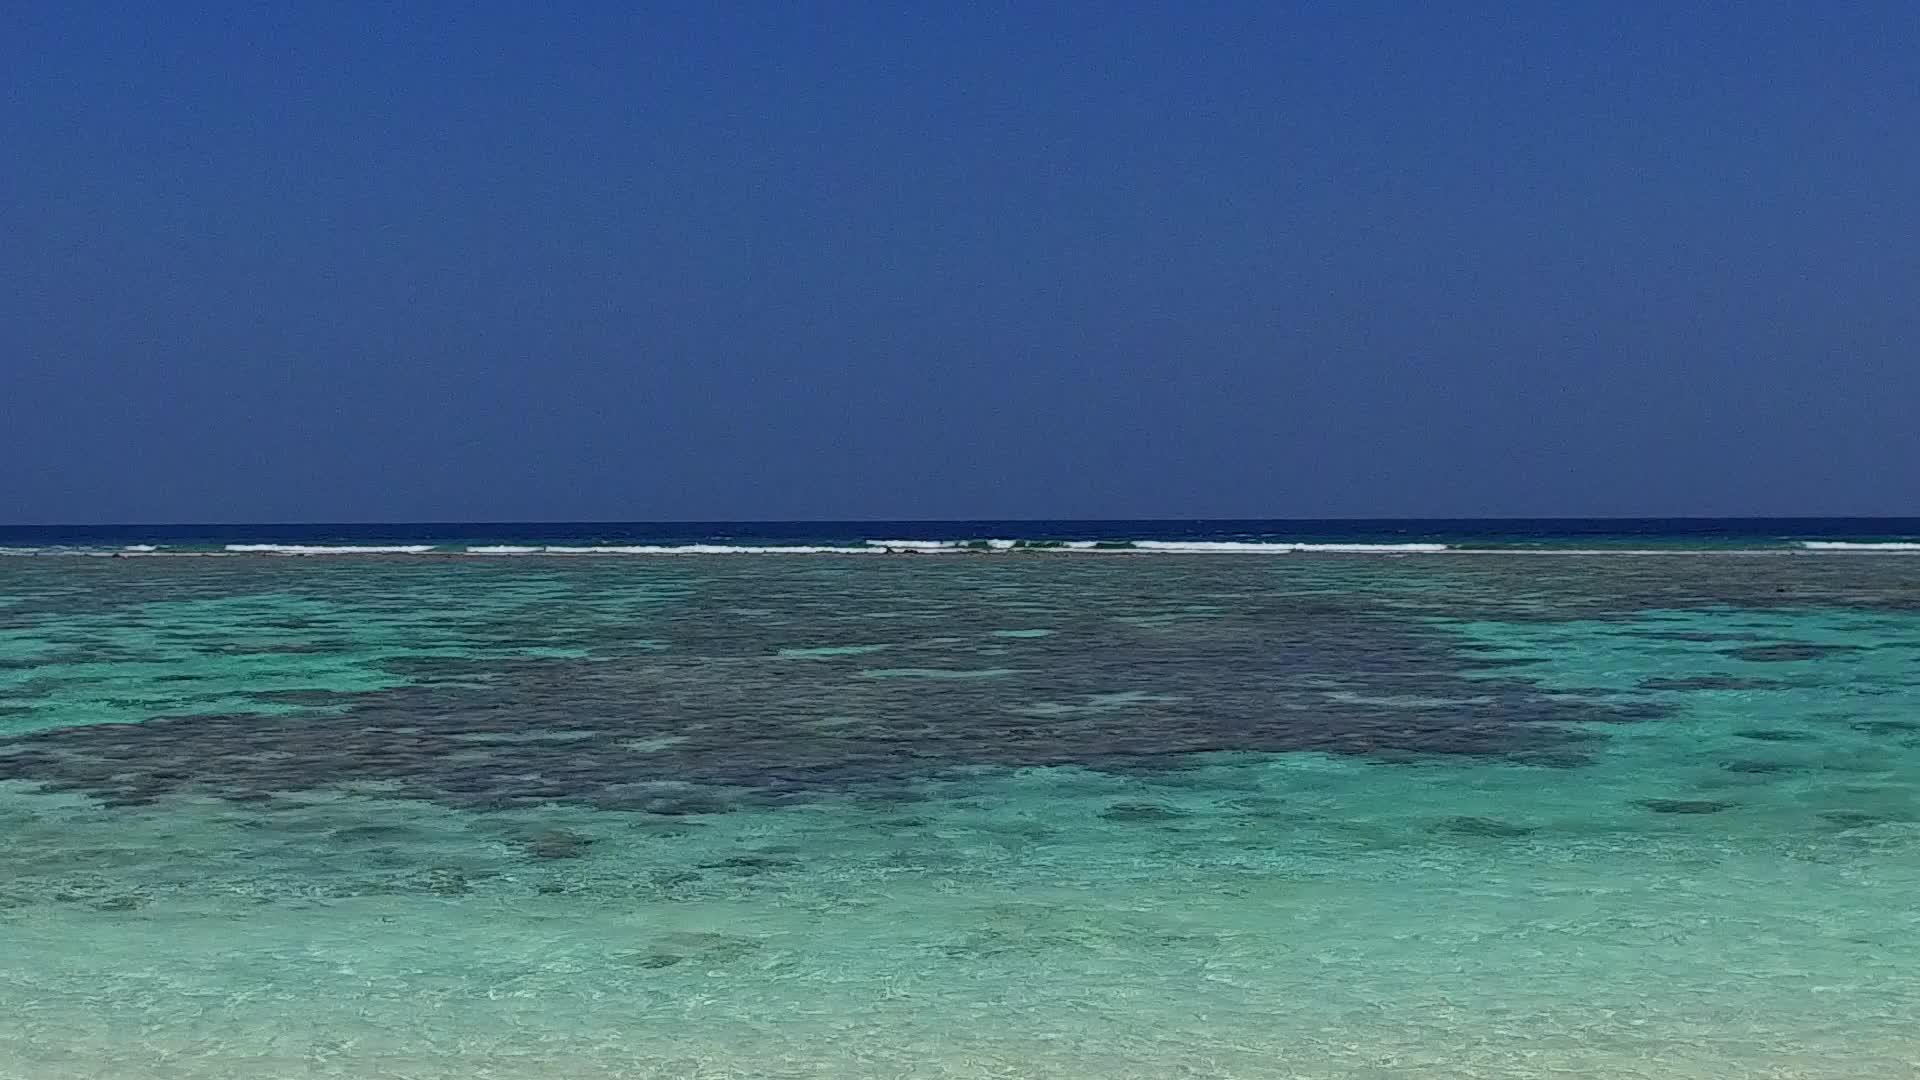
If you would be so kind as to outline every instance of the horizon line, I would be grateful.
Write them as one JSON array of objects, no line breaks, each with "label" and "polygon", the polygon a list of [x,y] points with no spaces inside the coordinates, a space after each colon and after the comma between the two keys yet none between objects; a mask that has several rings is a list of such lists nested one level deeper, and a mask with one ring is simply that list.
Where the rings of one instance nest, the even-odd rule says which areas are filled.
[{"label": "horizon line", "polygon": [[1622,522],[1684,521],[1689,522],[1920,521],[1920,515],[1860,514],[1723,515],[1683,514],[1675,515],[1607,514],[1593,515],[1396,516],[1385,515],[1300,517],[1196,516],[1141,517],[980,517],[726,518],[600,519],[588,518],[540,519],[393,519],[56,522],[0,523],[0,529],[63,529],[223,527],[298,527],[402,525],[425,526],[602,525],[637,526],[716,525],[867,525],[1025,524],[1194,523],[1294,523],[1571,522],[1617,521]]}]

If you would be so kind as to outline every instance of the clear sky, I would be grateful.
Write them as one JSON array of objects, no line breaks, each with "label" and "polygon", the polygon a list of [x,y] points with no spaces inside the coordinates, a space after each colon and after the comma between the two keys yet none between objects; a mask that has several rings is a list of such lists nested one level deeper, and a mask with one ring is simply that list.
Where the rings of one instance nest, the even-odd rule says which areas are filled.
[{"label": "clear sky", "polygon": [[1920,4],[1903,3],[1283,4],[127,4],[10,2],[0,16],[0,522],[107,521],[1920,513]]}]

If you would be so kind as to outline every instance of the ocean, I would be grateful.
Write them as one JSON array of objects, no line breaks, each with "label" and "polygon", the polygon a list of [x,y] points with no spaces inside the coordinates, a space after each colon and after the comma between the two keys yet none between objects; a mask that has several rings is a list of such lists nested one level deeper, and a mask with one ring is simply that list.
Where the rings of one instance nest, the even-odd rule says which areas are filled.
[{"label": "ocean", "polygon": [[675,522],[128,525],[0,527],[0,554],[155,552],[164,553],[473,554],[714,554],[750,550],[768,553],[880,553],[911,550],[1046,548],[1123,550],[1144,544],[1147,550],[1201,553],[1247,550],[1279,554],[1279,549],[1387,551],[1459,550],[1792,550],[1823,549],[1920,550],[1920,517],[1912,518],[1727,518],[1248,520]]},{"label": "ocean", "polygon": [[1791,521],[1122,522],[4,527],[0,545],[0,1077],[17,1078],[1178,1078],[1900,1078],[1920,1073],[1920,519]]}]

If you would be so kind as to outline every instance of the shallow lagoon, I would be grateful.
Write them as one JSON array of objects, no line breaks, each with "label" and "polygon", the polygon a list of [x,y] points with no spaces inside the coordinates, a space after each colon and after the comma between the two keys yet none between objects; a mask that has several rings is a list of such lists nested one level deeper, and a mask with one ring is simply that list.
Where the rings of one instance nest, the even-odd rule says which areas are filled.
[{"label": "shallow lagoon", "polygon": [[0,1074],[39,1077],[898,1077],[1852,1077],[1920,1073],[1920,558],[1858,555],[1035,556],[901,557],[13,559],[0,563]]}]

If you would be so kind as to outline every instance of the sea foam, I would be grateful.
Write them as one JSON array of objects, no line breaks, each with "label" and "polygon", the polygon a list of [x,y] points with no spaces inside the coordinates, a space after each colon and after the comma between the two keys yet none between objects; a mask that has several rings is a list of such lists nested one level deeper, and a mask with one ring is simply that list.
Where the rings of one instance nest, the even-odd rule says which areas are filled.
[{"label": "sea foam", "polygon": [[1255,553],[1259,554],[1312,553],[1398,554],[1441,553],[1451,550],[1450,545],[1434,543],[1393,543],[1375,544],[1353,543],[1311,543],[1236,541],[1172,541],[1140,540],[1131,545],[1140,550],[1191,553]]},{"label": "sea foam", "polygon": [[[223,545],[225,553],[289,555],[376,555],[452,553],[486,556],[550,555],[624,555],[647,556],[708,555],[813,555],[956,554],[994,552],[1136,552],[1202,554],[1227,553],[1279,554],[1300,553],[1397,554],[1443,553],[1453,550],[1449,545],[1434,543],[1317,543],[1240,541],[1126,540],[983,539],[868,539],[856,545],[812,544],[727,544],[705,543],[626,545],[475,545],[456,547],[425,544],[385,545],[351,545],[249,543]],[[157,551],[152,545],[138,545],[125,550],[145,552]]]},{"label": "sea foam", "polygon": [[226,544],[222,550],[233,553],[256,554],[312,555],[365,554],[424,554],[435,550],[435,545],[316,545],[263,543],[259,544]]},{"label": "sea foam", "polygon": [[695,543],[680,545],[555,545],[536,549],[468,548],[468,552],[485,554],[534,553],[560,555],[673,555],[777,554],[873,554],[875,549],[859,547],[818,545],[736,545]]}]

